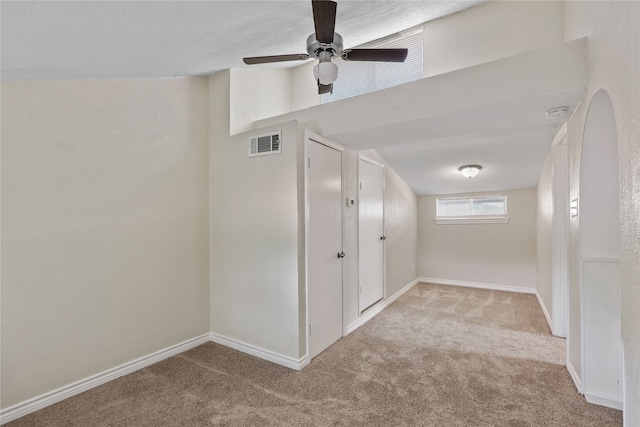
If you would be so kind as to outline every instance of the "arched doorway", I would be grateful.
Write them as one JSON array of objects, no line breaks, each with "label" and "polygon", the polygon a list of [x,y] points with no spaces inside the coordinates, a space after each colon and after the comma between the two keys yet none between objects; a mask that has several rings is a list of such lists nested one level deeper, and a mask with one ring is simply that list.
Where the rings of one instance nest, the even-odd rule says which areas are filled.
[{"label": "arched doorway", "polygon": [[619,181],[618,143],[614,112],[609,95],[605,90],[600,89],[594,94],[589,105],[584,130],[580,169],[580,186],[579,207],[582,301],[582,319],[583,391],[588,401],[599,404],[622,409],[622,377],[620,317],[619,278],[620,244]]}]

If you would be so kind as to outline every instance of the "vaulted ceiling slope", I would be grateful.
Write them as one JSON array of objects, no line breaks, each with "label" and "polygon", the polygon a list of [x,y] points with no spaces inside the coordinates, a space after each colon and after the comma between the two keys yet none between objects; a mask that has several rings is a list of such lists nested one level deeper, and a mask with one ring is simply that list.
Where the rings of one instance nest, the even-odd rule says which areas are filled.
[{"label": "vaulted ceiling slope", "polygon": [[[427,78],[385,90],[310,108],[255,122],[254,127],[261,128],[292,120],[297,120],[322,135],[355,150],[375,148],[378,152],[418,195],[510,190],[536,187],[540,172],[558,122],[547,118],[544,112],[558,106],[568,106],[573,111],[584,96],[587,80],[586,39],[581,39],[550,47]],[[480,163],[483,167],[482,173],[472,180],[460,180],[457,168],[464,163]]]},{"label": "vaulted ceiling slope", "polygon": [[[1,73],[3,80],[110,78],[206,75],[242,65],[241,57],[305,52],[305,40],[313,31],[311,0],[267,1],[89,1],[78,2],[56,1],[4,1],[0,2],[2,50]],[[470,7],[484,1],[409,1],[405,0],[363,1],[344,0],[339,2],[336,29],[350,46],[355,46]],[[297,66],[300,61],[294,61],[280,66]]]}]

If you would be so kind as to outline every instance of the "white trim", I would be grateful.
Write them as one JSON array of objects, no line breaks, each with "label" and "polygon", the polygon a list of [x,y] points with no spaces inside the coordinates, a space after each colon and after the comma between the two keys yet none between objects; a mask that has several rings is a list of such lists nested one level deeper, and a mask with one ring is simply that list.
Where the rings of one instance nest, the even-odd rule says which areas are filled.
[{"label": "white trim", "polygon": [[568,127],[568,122],[565,121],[562,125],[557,131],[552,141],[552,145],[555,146],[566,146],[568,141],[568,137],[567,133]]},{"label": "white trim", "polygon": [[248,343],[233,339],[223,335],[212,332],[209,335],[209,340],[213,342],[233,349],[259,358],[265,360],[296,370],[300,370],[309,363],[308,357],[306,355],[298,359],[258,347]]},{"label": "white trim", "polygon": [[304,132],[304,136],[305,140],[311,140],[339,151],[342,152],[345,150],[345,147],[314,133],[306,129]]},{"label": "white trim", "polygon": [[594,404],[620,410],[623,410],[623,402],[595,395],[587,394],[585,393],[584,395],[587,402]]},{"label": "white trim", "polygon": [[581,257],[583,263],[586,262],[593,262],[608,263],[612,263],[619,264],[620,262],[620,257]]},{"label": "white trim", "polygon": [[366,162],[375,166],[379,166],[380,167],[385,168],[385,165],[366,156],[361,153],[358,153],[358,159]]},{"label": "white trim", "polygon": [[390,298],[382,300],[370,308],[364,311],[362,315],[354,322],[348,326],[345,331],[345,336],[349,334],[361,326],[374,317],[387,307],[402,295],[412,288],[413,286],[421,281],[418,277],[411,282],[392,296]]},{"label": "white trim", "polygon": [[0,411],[0,424],[6,423],[91,389],[151,365],[205,343],[209,341],[209,334],[207,333],[134,360],[83,379],[35,397],[11,406],[5,409]]},{"label": "white trim", "polygon": [[509,222],[510,218],[508,217],[485,217],[477,216],[475,217],[470,217],[460,218],[455,217],[445,218],[447,217],[439,218],[435,218],[434,220],[436,224],[456,225],[459,224],[505,224]]},{"label": "white trim", "polygon": [[573,382],[576,389],[579,394],[583,394],[581,381],[575,369],[572,364],[568,361],[566,365],[567,370]]},{"label": "white trim", "polygon": [[308,275],[309,263],[308,257],[309,249],[309,185],[308,178],[309,180],[308,162],[309,156],[308,143],[313,140],[310,138],[318,136],[305,128],[304,134],[303,149],[303,166],[302,164],[304,179],[304,259],[304,266],[305,318],[304,326],[305,332],[305,352],[308,356],[310,353],[309,346],[310,348],[309,326],[310,322],[309,313],[309,273]]},{"label": "white trim", "polygon": [[567,127],[565,123],[558,132],[552,146],[552,204],[553,208],[552,231],[552,246],[551,250],[552,260],[552,281],[551,285],[552,291],[552,314],[555,321],[553,335],[569,339],[569,288],[568,284],[569,272],[569,237],[568,233],[570,217],[569,206],[569,160],[567,141]]},{"label": "white trim", "polygon": [[427,283],[458,286],[476,288],[495,290],[513,292],[531,294],[535,294],[536,290],[533,288],[526,288],[504,285],[485,283],[471,282],[456,280],[433,278],[421,277],[419,281]]},{"label": "white trim", "polygon": [[552,335],[556,335],[552,332],[554,331],[552,318],[551,317],[540,295],[536,289],[535,294],[535,295],[541,308],[545,318],[551,331]]}]

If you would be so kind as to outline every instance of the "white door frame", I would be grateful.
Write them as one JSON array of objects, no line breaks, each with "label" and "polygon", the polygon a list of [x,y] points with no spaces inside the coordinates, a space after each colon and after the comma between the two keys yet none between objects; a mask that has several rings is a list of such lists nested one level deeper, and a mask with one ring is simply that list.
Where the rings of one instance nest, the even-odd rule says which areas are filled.
[{"label": "white door frame", "polygon": [[[382,167],[386,172],[385,165],[360,153],[358,155],[357,173],[358,209],[358,223],[356,228],[358,235],[358,247],[359,249],[360,229],[359,221],[360,215],[359,185],[360,181],[360,162],[361,160],[376,166]],[[387,300],[386,262],[386,241],[383,241],[383,297],[382,301]],[[385,214],[384,207],[386,184],[386,175],[384,172],[382,185],[383,195],[383,215],[382,219],[383,227],[383,236],[385,232]],[[360,286],[360,276],[358,273],[358,314],[361,315],[363,311],[360,311],[360,294],[359,290]],[[358,250],[357,258],[358,264],[358,270],[360,266],[360,254]],[[381,302],[379,302],[368,308],[374,307]]]},{"label": "white door frame", "polygon": [[[309,262],[308,258],[309,248],[309,224],[308,169],[306,163],[308,158],[307,145],[309,141],[315,142],[336,150],[340,152],[341,156],[341,173],[342,177],[341,188],[341,199],[344,199],[345,187],[344,189],[345,163],[344,153],[345,147],[318,135],[308,130],[305,130],[303,143],[304,149],[303,167],[304,171],[304,202],[305,236],[304,251],[305,249],[304,264],[305,300],[305,330],[304,334],[305,338],[305,345],[307,360],[311,362],[309,347],[309,287],[308,268]],[[344,260],[343,258],[342,271],[342,314],[343,336],[345,335],[344,330],[344,323],[346,318],[344,313],[346,297],[345,294],[346,290],[344,284],[346,283],[345,276]],[[345,214],[344,203],[341,203],[341,245],[343,249],[345,245],[344,228],[344,218]]]},{"label": "white door frame", "polygon": [[569,270],[569,168],[567,125],[566,121],[555,136],[552,143],[553,180],[552,185],[553,202],[552,245],[552,321],[552,335],[568,338],[569,330],[568,322],[569,316],[569,288],[568,284]]}]

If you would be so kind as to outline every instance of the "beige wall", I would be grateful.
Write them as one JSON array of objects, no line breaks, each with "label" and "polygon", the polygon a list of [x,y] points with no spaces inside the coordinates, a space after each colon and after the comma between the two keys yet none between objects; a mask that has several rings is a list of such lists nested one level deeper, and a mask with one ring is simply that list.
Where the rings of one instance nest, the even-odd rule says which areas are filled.
[{"label": "beige wall", "polygon": [[157,78],[151,79],[2,82],[2,354],[2,407],[9,406],[208,332],[208,274],[207,113],[208,87],[207,78]]},{"label": "beige wall", "polygon": [[[640,2],[586,2],[565,2],[565,36],[566,40],[588,36],[589,86],[585,100],[570,119],[568,131],[569,139],[571,181],[570,186],[571,199],[579,196],[580,161],[583,133],[589,100],[598,89],[605,89],[612,100],[618,134],[620,169],[620,199],[622,251],[620,275],[621,279],[621,320],[624,351],[625,426],[640,426],[640,333],[640,245],[640,168],[640,120],[640,83],[638,77],[640,70]],[[572,219],[570,225],[570,300],[569,361],[579,375],[582,364],[580,333],[580,238],[579,221]]]},{"label": "beige wall", "polygon": [[553,193],[553,166],[552,149],[550,149],[544,163],[538,183],[537,190],[536,241],[537,264],[536,289],[546,310],[548,315],[552,316],[553,310],[553,292],[552,285],[553,281],[552,270],[552,249],[553,227],[554,212]]},{"label": "beige wall", "polygon": [[467,225],[439,224],[434,223],[437,196],[422,196],[418,198],[418,272],[421,277],[438,280],[477,283],[521,288],[533,291],[536,285],[536,189],[498,192],[507,196],[510,221],[506,224],[471,224]]},{"label": "beige wall", "polygon": [[[229,137],[228,104],[233,94],[233,74],[235,70],[210,77],[210,197],[211,329],[214,333],[294,359],[302,358],[306,353],[304,273],[304,207],[303,132],[294,122],[270,126],[267,130],[283,130],[283,154],[249,159],[247,155],[247,138],[258,130]],[[386,247],[386,280],[388,298],[417,278],[417,197],[387,164],[385,170],[385,233],[389,236]],[[344,313],[347,326],[359,320],[358,306],[357,209],[346,208],[344,229],[345,273],[345,296]],[[344,149],[344,197],[357,198],[357,151]],[[385,163],[374,150],[365,152],[370,158]],[[262,114],[269,114],[266,107]]]},{"label": "beige wall", "polygon": [[[299,310],[299,295],[302,282],[299,278],[299,222],[300,214],[299,197],[298,156],[302,146],[303,133],[294,122],[273,127],[265,130],[282,131],[282,154],[249,158],[247,147],[249,137],[258,131],[229,136],[229,126],[224,116],[211,115],[210,120],[210,204],[211,329],[213,333],[294,359],[300,358],[299,330],[302,314]],[[233,69],[230,80],[228,72],[215,75],[210,78],[211,112],[229,110],[229,81],[233,84]]]},{"label": "beige wall", "polygon": [[562,1],[490,1],[448,16],[425,23],[423,32],[424,38],[424,63],[423,76],[428,77],[472,66],[560,43],[563,41],[563,24],[564,6]]},{"label": "beige wall", "polygon": [[291,76],[291,107],[290,111],[295,111],[321,104],[321,98],[318,92],[317,84],[313,77],[313,68],[317,63],[317,61],[313,60],[290,70]]},{"label": "beige wall", "polygon": [[242,68],[232,69],[224,73],[230,77],[229,102],[228,106],[230,123],[225,126],[233,135],[253,129],[253,121],[291,112],[291,74],[289,69],[255,67],[257,68]]},{"label": "beige wall", "polygon": [[311,61],[303,65],[292,69],[284,68],[266,68],[256,67],[232,69],[227,72],[230,78],[229,131],[233,135],[254,129],[253,123],[256,121],[303,109],[320,104],[320,95],[318,95],[316,83],[313,78],[312,68],[318,61]]}]

